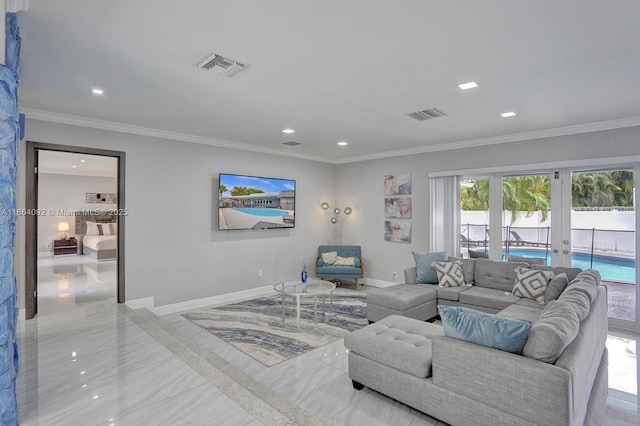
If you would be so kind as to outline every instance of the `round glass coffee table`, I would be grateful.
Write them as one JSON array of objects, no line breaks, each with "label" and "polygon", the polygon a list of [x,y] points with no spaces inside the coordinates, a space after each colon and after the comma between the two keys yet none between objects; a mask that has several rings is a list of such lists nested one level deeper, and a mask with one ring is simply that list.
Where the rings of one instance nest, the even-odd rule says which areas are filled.
[{"label": "round glass coffee table", "polygon": [[300,302],[301,298],[313,297],[314,301],[314,323],[317,322],[317,318],[318,298],[322,298],[323,315],[325,315],[325,297],[330,296],[330,309],[332,309],[333,297],[333,292],[336,288],[335,284],[327,281],[312,279],[308,279],[306,287],[299,281],[295,281],[281,282],[277,283],[273,286],[274,290],[280,293],[282,299],[283,315],[283,322],[285,321],[286,313],[286,301],[287,297],[296,298],[296,307],[298,327],[301,327],[300,310]]}]

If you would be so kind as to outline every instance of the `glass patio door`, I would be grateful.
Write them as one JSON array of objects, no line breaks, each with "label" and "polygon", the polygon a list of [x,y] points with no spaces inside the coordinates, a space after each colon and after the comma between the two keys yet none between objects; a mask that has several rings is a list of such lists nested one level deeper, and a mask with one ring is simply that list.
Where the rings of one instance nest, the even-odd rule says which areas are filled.
[{"label": "glass patio door", "polygon": [[615,168],[579,171],[564,171],[566,187],[570,185],[570,203],[564,202],[570,224],[570,265],[584,269],[592,268],[599,271],[608,290],[610,324],[625,328],[638,329],[637,264],[636,244],[637,240],[637,221],[635,191],[638,178],[636,167]]},{"label": "glass patio door", "polygon": [[554,216],[552,210],[552,176],[550,172],[521,175],[509,175],[502,176],[502,198],[500,239],[503,261],[508,259],[517,261],[525,258],[538,263],[551,264],[552,260],[551,244],[552,240],[552,220]]}]

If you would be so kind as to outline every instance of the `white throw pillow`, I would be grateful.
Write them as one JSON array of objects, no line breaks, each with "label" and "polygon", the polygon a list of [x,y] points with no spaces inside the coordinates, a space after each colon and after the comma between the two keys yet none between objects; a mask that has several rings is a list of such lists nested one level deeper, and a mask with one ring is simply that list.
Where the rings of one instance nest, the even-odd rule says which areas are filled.
[{"label": "white throw pillow", "polygon": [[337,251],[333,251],[331,252],[326,252],[321,254],[322,259],[325,264],[332,265],[335,263],[337,256]]},{"label": "white throw pillow", "polygon": [[334,265],[343,266],[355,266],[355,257],[345,257],[337,256]]},{"label": "white throw pillow", "polygon": [[552,271],[534,270],[523,267],[519,267],[515,270],[516,276],[515,282],[512,294],[515,296],[532,299],[541,304],[545,304],[545,294],[548,284],[555,275]]},{"label": "white throw pillow", "polygon": [[109,223],[99,223],[98,225],[97,223],[98,229],[102,231],[100,235],[112,235],[112,231],[111,224]]},{"label": "white throw pillow", "polygon": [[466,285],[464,280],[464,276],[462,268],[462,262],[459,260],[451,262],[442,262],[434,261],[431,265],[436,271],[439,281],[438,286],[443,287],[454,287]]}]

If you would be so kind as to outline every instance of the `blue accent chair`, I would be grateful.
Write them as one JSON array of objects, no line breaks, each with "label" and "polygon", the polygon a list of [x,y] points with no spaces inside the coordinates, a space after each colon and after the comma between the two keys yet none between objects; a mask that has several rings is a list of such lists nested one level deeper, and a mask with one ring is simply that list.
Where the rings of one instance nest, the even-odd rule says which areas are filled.
[{"label": "blue accent chair", "polygon": [[[364,273],[363,262],[361,256],[361,246],[340,246],[330,245],[328,246],[318,246],[318,256],[316,262],[316,277],[329,280],[346,279],[354,279],[355,287],[359,291],[359,286],[358,279],[364,277]],[[325,264],[322,258],[323,253],[333,252],[337,251],[337,256],[344,257],[351,257],[355,258],[355,266],[333,265]]]}]

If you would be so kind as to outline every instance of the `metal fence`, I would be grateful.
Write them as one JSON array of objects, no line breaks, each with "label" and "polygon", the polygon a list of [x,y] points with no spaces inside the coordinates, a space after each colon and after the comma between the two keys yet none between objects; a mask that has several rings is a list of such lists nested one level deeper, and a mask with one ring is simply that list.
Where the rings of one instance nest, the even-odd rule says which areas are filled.
[{"label": "metal fence", "polygon": [[[572,251],[592,257],[606,255],[628,259],[635,259],[635,231],[623,230],[573,228],[571,232],[572,236]],[[502,226],[502,244],[503,256],[507,256],[512,248],[535,249],[545,253],[546,258],[550,258],[550,227],[520,227]],[[460,239],[461,248],[469,250],[469,254],[488,253],[489,247],[489,224],[470,224],[461,224]]]}]

